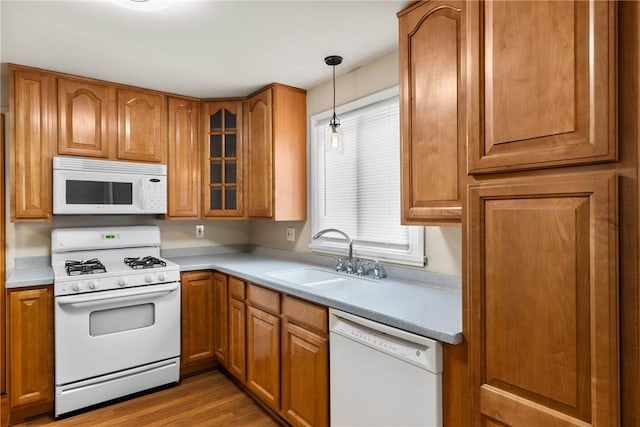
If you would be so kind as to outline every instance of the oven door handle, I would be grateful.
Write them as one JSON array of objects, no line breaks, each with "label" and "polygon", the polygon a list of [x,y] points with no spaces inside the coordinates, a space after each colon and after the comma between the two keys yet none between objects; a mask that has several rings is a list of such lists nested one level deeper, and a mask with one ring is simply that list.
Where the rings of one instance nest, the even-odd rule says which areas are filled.
[{"label": "oven door handle", "polygon": [[170,293],[180,288],[179,282],[160,285],[146,286],[142,288],[136,288],[112,291],[98,294],[63,296],[56,298],[56,303],[60,305],[74,305],[92,303],[110,300],[118,300],[118,302],[124,302],[130,299],[139,299],[141,296],[147,298],[153,296],[157,296]]}]

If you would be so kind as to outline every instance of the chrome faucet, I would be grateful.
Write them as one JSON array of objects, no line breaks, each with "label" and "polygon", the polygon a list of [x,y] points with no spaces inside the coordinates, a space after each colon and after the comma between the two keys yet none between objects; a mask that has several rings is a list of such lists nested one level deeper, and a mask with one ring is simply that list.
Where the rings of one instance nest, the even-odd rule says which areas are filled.
[{"label": "chrome faucet", "polygon": [[345,233],[338,229],[330,228],[328,229],[324,229],[315,234],[312,239],[314,240],[318,238],[327,233],[332,232],[337,233],[345,237],[349,245],[349,250],[348,257],[347,268],[346,272],[350,274],[353,273],[353,243],[350,237]]}]

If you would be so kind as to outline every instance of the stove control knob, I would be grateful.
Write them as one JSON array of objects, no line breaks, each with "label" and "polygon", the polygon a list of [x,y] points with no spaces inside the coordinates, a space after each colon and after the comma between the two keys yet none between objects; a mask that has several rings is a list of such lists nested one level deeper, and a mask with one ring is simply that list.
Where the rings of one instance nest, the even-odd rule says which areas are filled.
[{"label": "stove control knob", "polygon": [[145,277],[145,281],[148,283],[151,283],[153,280],[153,278],[151,274],[147,274]]},{"label": "stove control knob", "polygon": [[88,285],[89,289],[94,290],[98,288],[98,282],[94,280],[90,281],[89,280]]},{"label": "stove control knob", "polygon": [[119,286],[123,287],[127,285],[129,281],[128,282],[128,278],[124,277],[120,277],[117,282]]},{"label": "stove control knob", "polygon": [[81,286],[80,283],[73,283],[72,286],[73,291],[77,291],[76,292],[81,290]]},{"label": "stove control knob", "polygon": [[159,273],[158,276],[158,280],[161,281],[165,281],[167,279],[167,275],[164,273]]}]

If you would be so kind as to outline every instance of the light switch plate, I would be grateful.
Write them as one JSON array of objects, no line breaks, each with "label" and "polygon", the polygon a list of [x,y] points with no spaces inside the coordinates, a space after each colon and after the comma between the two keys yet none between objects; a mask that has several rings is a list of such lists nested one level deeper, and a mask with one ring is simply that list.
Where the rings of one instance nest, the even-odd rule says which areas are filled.
[{"label": "light switch plate", "polygon": [[204,225],[196,225],[195,236],[197,238],[204,238],[205,231],[204,230]]},{"label": "light switch plate", "polygon": [[295,241],[295,228],[293,227],[287,227],[286,236],[287,241]]}]

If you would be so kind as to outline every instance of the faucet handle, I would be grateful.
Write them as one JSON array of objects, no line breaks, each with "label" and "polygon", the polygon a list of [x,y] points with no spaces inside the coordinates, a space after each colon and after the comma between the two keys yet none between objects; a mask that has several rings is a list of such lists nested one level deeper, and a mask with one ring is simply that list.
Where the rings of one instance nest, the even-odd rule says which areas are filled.
[{"label": "faucet handle", "polygon": [[347,263],[346,271],[348,274],[352,274],[354,271],[354,266],[352,260],[350,259]]},{"label": "faucet handle", "polygon": [[386,274],[383,268],[376,259],[375,261],[371,261],[375,264],[374,267],[374,272],[373,270],[374,275],[373,278],[376,280],[387,277],[386,276]]},{"label": "faucet handle", "polygon": [[371,262],[373,261],[361,260],[357,260],[355,265],[358,265],[356,273],[359,276],[365,276],[367,275],[367,271],[366,266],[373,263]]},{"label": "faucet handle", "polygon": [[333,257],[336,259],[336,263],[335,270],[339,272],[343,272],[345,268],[344,269],[344,265],[342,259],[338,257]]}]

